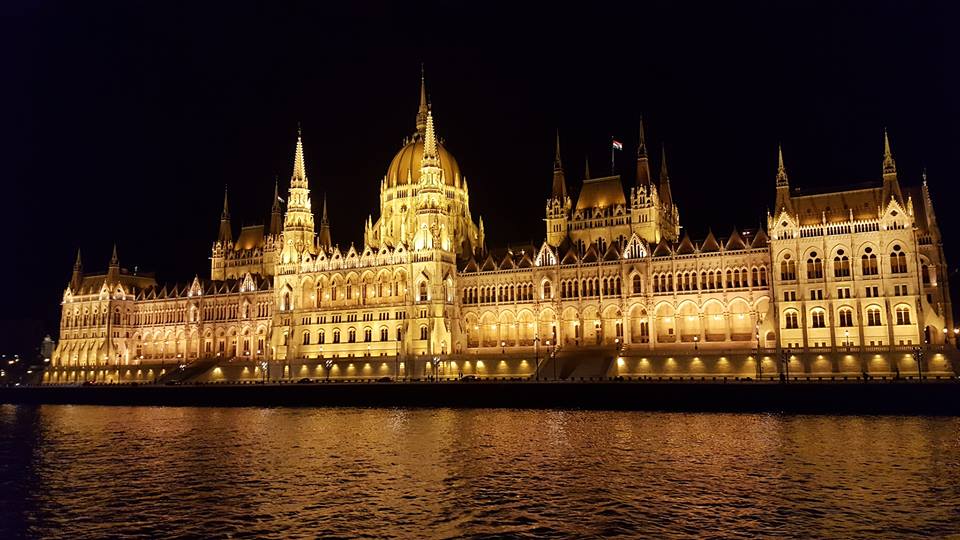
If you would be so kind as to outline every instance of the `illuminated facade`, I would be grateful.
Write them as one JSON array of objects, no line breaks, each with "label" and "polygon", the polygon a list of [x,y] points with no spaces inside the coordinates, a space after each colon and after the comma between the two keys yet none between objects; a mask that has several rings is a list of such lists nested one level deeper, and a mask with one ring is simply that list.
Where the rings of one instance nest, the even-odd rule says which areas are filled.
[{"label": "illuminated facade", "polygon": [[210,279],[161,288],[152,277],[121,270],[115,251],[106,274],[84,275],[79,256],[64,296],[59,343],[46,376],[49,383],[85,380],[155,380],[170,375],[170,369],[193,370],[197,380],[321,377],[531,376],[638,376],[770,377],[789,370],[792,376],[905,375],[917,369],[915,347],[923,346],[923,367],[930,373],[951,373],[955,339],[941,238],[926,180],[919,188],[901,188],[886,134],[881,185],[807,196],[791,192],[781,152],[776,179],[776,204],[765,229],[734,231],[722,238],[710,233],[700,242],[682,234],[664,154],[655,183],[641,125],[635,185],[625,190],[620,177],[583,178],[575,203],[568,192],[558,136],[551,193],[545,204],[545,240],[542,244],[487,250],[482,220],[473,221],[467,181],[451,153],[440,142],[422,82],[416,126],[380,181],[379,216],[364,220],[364,247],[343,249],[332,240],[325,199],[317,228],[302,140],[298,134],[285,210],[276,187],[269,226],[244,227],[234,241],[226,193],[217,241],[212,246]]}]

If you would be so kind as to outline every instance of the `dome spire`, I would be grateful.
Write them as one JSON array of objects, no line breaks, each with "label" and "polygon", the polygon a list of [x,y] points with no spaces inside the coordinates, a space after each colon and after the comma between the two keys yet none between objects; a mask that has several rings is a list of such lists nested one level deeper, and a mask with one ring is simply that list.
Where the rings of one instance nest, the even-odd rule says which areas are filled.
[{"label": "dome spire", "polygon": [[433,118],[432,115],[432,111],[428,111],[426,119],[426,128],[424,138],[423,162],[425,162],[430,159],[432,166],[438,157],[438,151]]},{"label": "dome spire", "polygon": [[421,62],[421,74],[420,97],[419,106],[416,121],[416,128],[418,133],[422,136],[424,135],[427,124],[428,109],[426,89],[425,88],[425,77],[423,64]]},{"label": "dome spire", "polygon": [[298,136],[296,145],[294,165],[293,170],[291,183],[292,185],[297,184],[297,187],[306,187],[307,181],[307,175],[305,169],[305,164],[302,140],[302,130],[298,124]]}]

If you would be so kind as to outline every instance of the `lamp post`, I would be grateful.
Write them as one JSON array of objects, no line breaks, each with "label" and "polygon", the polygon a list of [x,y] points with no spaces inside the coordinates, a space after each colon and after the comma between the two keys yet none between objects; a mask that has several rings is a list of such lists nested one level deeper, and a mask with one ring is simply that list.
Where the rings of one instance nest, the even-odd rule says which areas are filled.
[{"label": "lamp post", "polygon": [[327,359],[324,363],[326,370],[326,379],[329,383],[331,371],[334,363],[332,359]]},{"label": "lamp post", "polygon": [[850,346],[850,342],[849,337],[850,333],[849,330],[845,330],[844,333],[844,347],[849,348]]},{"label": "lamp post", "polygon": [[440,357],[438,356],[434,356],[432,360],[432,364],[434,373],[433,375],[434,377],[434,382],[438,382],[439,366],[440,361]]},{"label": "lamp post", "polygon": [[263,381],[264,382],[268,381],[269,375],[269,363],[265,360],[261,360],[260,365],[262,373]]},{"label": "lamp post", "polygon": [[789,378],[789,351],[790,350],[786,349],[781,352],[781,362],[783,367],[781,373],[781,383],[786,383]]},{"label": "lamp post", "polygon": [[918,375],[918,382],[922,382],[922,362],[924,357],[924,353],[923,349],[919,346],[913,348],[914,359],[917,365]]},{"label": "lamp post", "polygon": [[755,335],[757,344],[756,353],[757,380],[760,381],[762,380],[762,360],[760,354],[760,334],[759,321],[755,326]]},{"label": "lamp post", "polygon": [[539,382],[539,343],[540,339],[538,334],[535,334],[534,340],[535,348],[535,380]]},{"label": "lamp post", "polygon": [[399,380],[399,356],[400,342],[400,338],[399,333],[396,341],[395,364],[395,372],[394,370],[395,379]]},{"label": "lamp post", "polygon": [[694,340],[695,350],[696,352],[698,349],[699,335],[695,335],[693,339]]}]

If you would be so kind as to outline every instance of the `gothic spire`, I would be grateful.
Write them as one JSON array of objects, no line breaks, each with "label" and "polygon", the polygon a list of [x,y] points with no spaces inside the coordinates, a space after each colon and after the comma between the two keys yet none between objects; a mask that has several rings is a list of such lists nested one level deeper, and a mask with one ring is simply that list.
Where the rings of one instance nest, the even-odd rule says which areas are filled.
[{"label": "gothic spire", "polygon": [[221,217],[217,241],[219,242],[226,243],[232,242],[232,234],[229,209],[228,204],[228,192],[227,187],[225,184],[223,211]]},{"label": "gothic spire", "polygon": [[119,265],[116,243],[113,244],[112,255],[109,264],[110,267],[118,267]]},{"label": "gothic spire", "polygon": [[883,174],[896,174],[896,167],[894,158],[893,158],[888,135],[886,127],[884,129],[884,147],[883,170]]},{"label": "gothic spire", "polygon": [[271,209],[271,216],[269,233],[272,235],[276,235],[280,234],[282,228],[281,219],[282,209],[281,209],[278,184],[278,180],[275,176],[275,185],[273,197],[273,203]]},{"label": "gothic spire", "polygon": [[778,168],[776,176],[776,192],[775,211],[779,215],[780,211],[785,211],[791,216],[794,212],[789,187],[789,182],[783,159],[782,146],[778,144]]},{"label": "gothic spire", "polygon": [[425,86],[425,78],[423,64],[421,64],[421,76],[420,95],[419,106],[416,121],[416,128],[418,133],[423,137],[427,122],[428,111],[427,96]]},{"label": "gothic spire", "polygon": [[322,213],[319,236],[318,234],[318,244],[323,250],[328,251],[332,244],[330,229],[327,210],[327,199],[325,193],[323,197]]},{"label": "gothic spire", "polygon": [[589,160],[588,156],[585,156],[585,167],[584,180],[587,180],[591,178],[589,166]]},{"label": "gothic spire", "polygon": [[555,155],[551,196],[562,204],[563,204],[567,197],[567,194],[565,182],[565,177],[562,166],[560,152],[560,145],[559,132],[557,130]]},{"label": "gothic spire", "polygon": [[892,154],[891,147],[886,129],[884,129],[884,147],[883,170],[883,204],[886,205],[889,201],[891,197],[902,203],[903,201],[902,194],[900,189],[895,161]]},{"label": "gothic spire", "polygon": [[435,133],[434,123],[432,115],[432,111],[428,111],[427,114],[426,125],[426,129],[424,137],[424,142],[423,159],[425,160],[429,159],[433,160],[437,160],[437,143]]},{"label": "gothic spire", "polygon": [[665,145],[662,145],[662,151],[660,181],[659,191],[661,202],[668,209],[673,206],[672,195],[669,178],[667,170],[667,166],[665,149]]},{"label": "gothic spire", "polygon": [[296,146],[294,164],[291,182],[292,185],[296,184],[296,187],[307,187],[307,174],[305,168],[305,164],[302,140],[302,132],[298,126],[298,136]]},{"label": "gothic spire", "polygon": [[223,208],[221,216],[221,220],[229,220],[230,218],[228,203],[228,188],[225,184],[224,193]]},{"label": "gothic spire", "polygon": [[80,271],[79,270],[83,268],[82,267],[81,256],[81,251],[78,247],[76,259],[74,266],[74,270]]},{"label": "gothic spire", "polygon": [[649,166],[643,121],[641,116],[639,128],[639,139],[637,153],[637,160],[636,183],[637,187],[645,186],[649,186],[651,177]]},{"label": "gothic spire", "polygon": [[77,253],[77,257],[74,265],[70,283],[70,288],[73,293],[77,293],[79,291],[82,280],[82,267],[80,250],[78,247]]},{"label": "gothic spire", "polygon": [[789,187],[788,175],[785,168],[783,159],[782,146],[778,144],[778,169],[776,177],[776,183],[777,187]]}]

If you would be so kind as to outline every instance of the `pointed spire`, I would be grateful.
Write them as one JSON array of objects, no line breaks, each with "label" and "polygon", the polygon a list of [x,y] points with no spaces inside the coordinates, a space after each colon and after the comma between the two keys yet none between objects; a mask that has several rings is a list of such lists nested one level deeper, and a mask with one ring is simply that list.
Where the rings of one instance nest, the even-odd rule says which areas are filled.
[{"label": "pointed spire", "polygon": [[775,210],[778,214],[782,211],[786,211],[791,216],[794,212],[792,204],[792,200],[789,189],[789,182],[783,159],[782,146],[778,144],[778,168],[776,176],[776,193]]},{"label": "pointed spire", "polygon": [[588,156],[585,156],[585,167],[584,180],[587,180],[591,178],[589,166],[589,160]]},{"label": "pointed spire", "polygon": [[113,246],[112,255],[109,264],[110,267],[118,267],[119,265],[116,243],[114,243]]},{"label": "pointed spire", "polygon": [[883,204],[886,205],[892,197],[899,202],[903,202],[902,194],[900,189],[895,161],[892,154],[890,143],[886,128],[884,130],[884,147],[883,170]]},{"label": "pointed spire", "polygon": [[559,131],[557,131],[556,140],[556,145],[551,197],[563,205],[567,198],[567,193],[564,172],[562,166],[560,154],[560,146]]},{"label": "pointed spire", "polygon": [[74,265],[70,283],[70,289],[73,293],[77,293],[79,291],[82,281],[82,267],[80,250],[78,247],[77,253],[77,257]]},{"label": "pointed spire", "polygon": [[325,251],[329,251],[332,245],[332,242],[327,210],[327,202],[326,193],[323,197],[322,213],[320,229],[317,239],[319,246]]},{"label": "pointed spire", "polygon": [[82,269],[81,252],[80,248],[78,248],[77,253],[76,260],[74,266],[74,270],[78,270]]},{"label": "pointed spire", "polygon": [[426,91],[425,86],[425,77],[423,64],[421,62],[421,76],[420,95],[419,106],[416,121],[416,128],[418,133],[423,137],[427,124],[428,108]]},{"label": "pointed spire", "polygon": [[639,187],[643,186],[645,187],[650,185],[651,177],[648,158],[643,121],[641,116],[639,130],[639,139],[637,153],[636,185]]},{"label": "pointed spire", "polygon": [[271,216],[269,233],[272,235],[276,235],[280,234],[282,226],[281,223],[281,214],[282,212],[280,202],[278,182],[278,178],[275,177],[275,184],[273,198],[273,202],[271,210]]},{"label": "pointed spire", "polygon": [[667,168],[665,145],[662,145],[662,151],[660,181],[659,191],[661,203],[668,209],[673,206],[672,195]]},{"label": "pointed spire", "polygon": [[224,191],[223,208],[221,218],[221,220],[229,220],[230,216],[228,202],[228,187],[225,183]]},{"label": "pointed spire", "polygon": [[303,150],[302,137],[301,129],[298,126],[298,134],[296,146],[294,163],[291,184],[297,183],[297,187],[306,187],[307,175],[305,168],[305,162]]},{"label": "pointed spire", "polygon": [[776,183],[777,187],[789,187],[788,176],[784,164],[782,149],[782,146],[778,144],[778,169],[776,177]]},{"label": "pointed spire", "polygon": [[423,159],[437,159],[437,144],[434,127],[434,123],[432,115],[432,111],[428,111],[427,114],[426,125],[426,129],[424,137],[424,142]]},{"label": "pointed spire", "polygon": [[555,158],[554,163],[554,171],[562,170],[562,166],[560,150],[560,144],[559,129],[557,129],[556,134]]},{"label": "pointed spire", "polygon": [[224,201],[217,241],[219,242],[226,243],[232,242],[232,232],[228,202],[228,192],[227,187],[225,184],[224,193]]},{"label": "pointed spire", "polygon": [[893,158],[887,130],[888,129],[884,128],[884,147],[883,170],[884,174],[896,173],[896,167],[894,158]]}]

